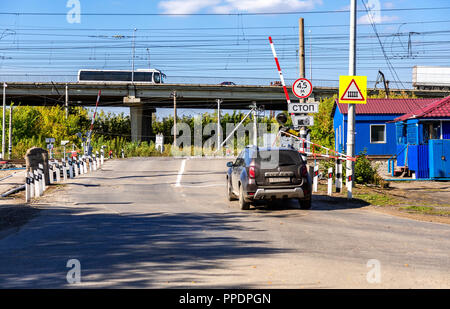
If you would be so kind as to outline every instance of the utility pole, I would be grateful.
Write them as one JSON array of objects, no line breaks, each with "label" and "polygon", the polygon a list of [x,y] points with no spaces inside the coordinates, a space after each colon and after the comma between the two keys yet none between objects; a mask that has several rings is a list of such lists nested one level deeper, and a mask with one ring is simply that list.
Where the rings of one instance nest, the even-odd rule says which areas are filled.
[{"label": "utility pole", "polygon": [[[304,33],[304,19],[300,17],[299,22],[299,77],[301,78],[305,78],[305,54]],[[306,133],[306,129],[303,125],[300,129],[300,138],[305,139],[306,139],[307,135]],[[304,154],[301,154],[302,158],[306,163],[307,156]],[[299,103],[305,103],[305,99],[301,98]],[[305,150],[302,145],[302,151],[306,151]],[[304,145],[304,143],[301,144]]]},{"label": "utility pole", "polygon": [[253,108],[252,106],[253,114],[253,143],[256,147],[257,145],[257,126],[256,109],[256,103],[257,102],[253,101]]},{"label": "utility pole", "polygon": [[308,31],[310,35],[310,74],[309,78],[312,84],[312,39],[311,30],[308,30]]},{"label": "utility pole", "polygon": [[13,108],[13,104],[10,104],[9,122],[9,135],[8,142],[9,140],[8,155],[9,153],[8,159],[11,159],[12,153],[12,120]]},{"label": "utility pole", "polygon": [[221,148],[221,125],[220,121],[221,117],[220,110],[220,105],[222,100],[221,99],[217,99],[217,146],[217,150],[220,150]]},{"label": "utility pole", "polygon": [[66,83],[65,88],[65,118],[67,121],[68,117],[68,104],[69,100],[68,95],[68,86]]},{"label": "utility pole", "polygon": [[[356,73],[356,15],[357,5],[356,0],[351,0],[350,13],[350,25],[349,68],[349,76],[354,76]],[[355,122],[355,104],[349,104],[348,109],[348,115],[347,138],[347,156],[354,157],[355,131],[354,132]],[[347,192],[348,190],[347,198],[350,199],[352,198],[352,192],[354,172],[354,162],[350,160],[346,160]]]},{"label": "utility pole", "polygon": [[3,83],[3,105],[2,130],[2,159],[4,159],[5,155],[5,126],[6,100],[6,90],[7,84],[5,83]]},{"label": "utility pole", "polygon": [[174,89],[172,96],[173,95],[174,114],[174,146],[176,146],[177,134],[177,115],[176,98],[176,92]]},{"label": "utility pole", "polygon": [[[303,18],[299,18],[299,77],[301,78],[305,78],[305,54],[304,35],[304,20]],[[300,103],[304,103],[304,99],[300,99]]]},{"label": "utility pole", "polygon": [[134,82],[134,78],[135,64],[135,34],[137,30],[138,29],[134,28],[132,44],[132,74],[131,81]]}]

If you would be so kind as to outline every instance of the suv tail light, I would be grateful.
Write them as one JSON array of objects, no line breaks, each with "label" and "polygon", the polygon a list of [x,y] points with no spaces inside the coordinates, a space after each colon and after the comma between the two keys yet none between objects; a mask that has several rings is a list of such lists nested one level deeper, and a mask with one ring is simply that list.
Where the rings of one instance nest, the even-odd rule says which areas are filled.
[{"label": "suv tail light", "polygon": [[255,179],[255,168],[254,166],[250,166],[249,169],[249,178],[254,179]]},{"label": "suv tail light", "polygon": [[307,177],[308,173],[307,167],[304,165],[303,165],[300,170],[301,176],[303,177]]}]

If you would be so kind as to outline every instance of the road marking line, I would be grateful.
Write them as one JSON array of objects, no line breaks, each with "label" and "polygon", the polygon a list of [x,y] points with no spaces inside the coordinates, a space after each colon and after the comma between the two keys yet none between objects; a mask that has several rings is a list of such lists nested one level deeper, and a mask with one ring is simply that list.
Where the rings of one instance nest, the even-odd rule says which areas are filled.
[{"label": "road marking line", "polygon": [[178,173],[175,187],[179,187],[181,186],[180,184],[182,176],[182,175],[184,172],[186,161],[186,159],[181,162],[181,164],[180,169]]}]

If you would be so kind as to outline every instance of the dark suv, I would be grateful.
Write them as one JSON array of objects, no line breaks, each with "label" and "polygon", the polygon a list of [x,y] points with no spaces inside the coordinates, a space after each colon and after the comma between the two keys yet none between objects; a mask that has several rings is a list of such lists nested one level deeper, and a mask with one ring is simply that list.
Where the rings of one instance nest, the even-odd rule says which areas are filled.
[{"label": "dark suv", "polygon": [[297,150],[286,148],[259,148],[255,146],[248,146],[240,153],[235,162],[228,162],[226,167],[229,167],[227,174],[227,196],[229,201],[239,199],[240,208],[244,210],[249,209],[252,202],[263,200],[271,200],[289,198],[293,198],[298,199],[301,209],[311,209],[311,179],[308,174],[308,169]]}]

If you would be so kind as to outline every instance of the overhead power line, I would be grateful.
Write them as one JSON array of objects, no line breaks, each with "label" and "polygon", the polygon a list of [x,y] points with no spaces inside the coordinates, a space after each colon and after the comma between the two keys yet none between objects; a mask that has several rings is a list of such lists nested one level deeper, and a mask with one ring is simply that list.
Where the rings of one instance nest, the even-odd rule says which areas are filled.
[{"label": "overhead power line", "polygon": [[[349,10],[319,10],[317,11],[294,11],[262,12],[246,12],[212,13],[122,13],[100,13],[88,12],[80,13],[80,15],[87,16],[242,16],[265,15],[287,15],[310,14],[318,14],[341,13],[349,13]],[[0,12],[0,15],[31,16],[66,16],[68,12]],[[396,8],[373,10],[372,11],[394,12],[403,11],[419,11],[442,10],[449,10],[450,6],[440,7],[400,8]],[[365,12],[365,10],[357,10],[357,12]]]}]

